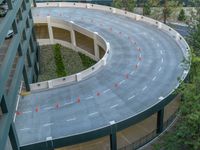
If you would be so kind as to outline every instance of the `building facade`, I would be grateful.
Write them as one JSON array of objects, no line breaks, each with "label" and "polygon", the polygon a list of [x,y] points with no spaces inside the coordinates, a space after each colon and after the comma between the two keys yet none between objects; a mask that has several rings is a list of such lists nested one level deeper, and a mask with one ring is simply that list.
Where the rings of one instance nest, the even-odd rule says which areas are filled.
[{"label": "building facade", "polygon": [[2,150],[19,149],[19,145],[13,120],[15,117],[15,113],[17,102],[19,89],[23,87],[27,90],[30,91],[29,83],[36,82],[39,68],[37,63],[38,59],[38,48],[33,28],[33,21],[31,11],[31,0],[0,0],[1,17],[0,20],[0,83],[0,149]]}]

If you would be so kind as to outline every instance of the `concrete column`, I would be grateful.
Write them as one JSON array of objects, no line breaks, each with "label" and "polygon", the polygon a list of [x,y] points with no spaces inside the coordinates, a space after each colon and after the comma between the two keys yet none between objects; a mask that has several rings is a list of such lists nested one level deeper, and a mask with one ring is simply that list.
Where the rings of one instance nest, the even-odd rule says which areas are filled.
[{"label": "concrete column", "polygon": [[82,80],[82,76],[81,73],[77,73],[76,76],[76,80],[77,82]]},{"label": "concrete column", "polygon": [[112,8],[112,13],[116,13],[116,8]]},{"label": "concrete column", "polygon": [[158,22],[158,28],[161,29],[162,27],[162,23],[160,22]]},{"label": "concrete column", "polygon": [[32,63],[29,51],[29,50],[28,48],[27,55],[27,62],[29,67],[32,67]]},{"label": "concrete column", "polygon": [[19,150],[19,143],[16,131],[14,123],[11,123],[10,129],[9,132],[9,137],[13,150]]},{"label": "concrete column", "polygon": [[176,33],[176,40],[179,40],[179,33]]},{"label": "concrete column", "polygon": [[12,26],[14,34],[17,34],[18,33],[17,24],[16,26],[16,21],[14,19]]},{"label": "concrete column", "polygon": [[94,44],[94,48],[95,56],[95,60],[98,61],[99,59],[99,48],[97,44],[97,39],[98,33],[96,32],[94,32],[94,38],[93,36]]},{"label": "concrete column", "polygon": [[77,47],[76,42],[75,32],[73,28],[73,23],[75,22],[71,21],[69,22],[71,23],[70,30],[70,34],[71,38],[72,48],[74,50],[76,50],[76,45]]},{"label": "concrete column", "polygon": [[116,130],[115,121],[110,121],[111,127],[110,141],[110,149],[113,150],[117,150],[117,141]]},{"label": "concrete column", "polygon": [[52,142],[52,137],[47,137],[46,140],[46,150],[54,150],[53,141]]},{"label": "concrete column", "polygon": [[23,72],[23,79],[24,77],[25,86],[27,91],[30,91],[30,88],[27,74],[25,67],[24,65]]},{"label": "concrete column", "polygon": [[4,95],[1,100],[1,109],[3,114],[8,113],[7,103],[4,97]]},{"label": "concrete column", "polygon": [[53,84],[52,80],[48,80],[47,83],[48,81],[48,87],[49,89],[53,88]]},{"label": "concrete column", "polygon": [[9,10],[13,9],[12,1],[11,0],[7,0],[7,3]]},{"label": "concrete column", "polygon": [[136,14],[136,21],[139,20],[140,20],[140,16]]},{"label": "concrete column", "polygon": [[39,72],[39,65],[38,67],[39,63],[36,62],[34,66],[34,71],[37,78],[38,78]]},{"label": "concrete column", "polygon": [[36,5],[36,1],[34,0],[33,1],[33,6],[36,7],[38,7]]},{"label": "concrete column", "polygon": [[164,108],[160,110],[157,112],[157,132],[156,130],[157,134],[158,134],[162,132],[163,131],[163,127],[164,113]]},{"label": "concrete column", "polygon": [[35,52],[34,43],[33,37],[31,36],[29,41],[31,49],[31,52]]},{"label": "concrete column", "polygon": [[52,17],[48,16],[47,17],[48,30],[49,32],[49,37],[51,44],[55,44],[54,43],[53,33],[51,23],[51,18]]}]

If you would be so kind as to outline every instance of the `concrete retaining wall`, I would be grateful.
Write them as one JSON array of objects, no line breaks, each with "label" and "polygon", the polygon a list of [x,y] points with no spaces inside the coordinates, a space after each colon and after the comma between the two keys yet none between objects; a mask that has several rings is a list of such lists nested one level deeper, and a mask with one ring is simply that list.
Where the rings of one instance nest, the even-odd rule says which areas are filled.
[{"label": "concrete retaining wall", "polygon": [[[49,16],[45,17],[38,17],[34,18],[34,22],[35,24],[40,23],[46,23],[48,27],[49,31],[49,39],[37,39],[39,44],[42,45],[56,44],[56,43],[60,44],[65,47],[67,47],[76,51],[78,51],[84,54],[97,61],[98,61],[96,64],[87,69],[80,72],[79,73],[64,77],[51,80],[42,82],[35,83],[30,85],[31,89],[32,92],[37,91],[45,90],[57,87],[72,84],[70,83],[81,81],[81,80],[86,78],[93,73],[103,66],[106,65],[106,61],[109,53],[106,52],[108,52],[110,48],[109,43],[107,43],[105,39],[99,35],[98,34],[97,32],[92,32],[75,24],[75,23],[57,19],[58,18],[53,18]],[[94,40],[94,50],[94,55],[90,53],[86,50],[77,46],[76,41],[76,37],[74,33],[75,31],[80,33]],[[69,42],[58,39],[54,39],[53,33],[52,31],[52,27],[54,27],[70,31],[71,37],[71,43]],[[101,46],[105,52],[105,54],[102,59],[100,59],[99,52],[99,46]],[[49,6],[53,6],[52,4]]]}]

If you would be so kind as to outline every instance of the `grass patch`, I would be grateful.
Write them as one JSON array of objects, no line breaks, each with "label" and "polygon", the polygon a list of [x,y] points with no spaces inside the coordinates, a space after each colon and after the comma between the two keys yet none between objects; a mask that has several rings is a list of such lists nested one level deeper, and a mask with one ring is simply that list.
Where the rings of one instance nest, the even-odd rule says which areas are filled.
[{"label": "grass patch", "polygon": [[57,48],[55,45],[45,45],[40,47],[40,68],[40,72],[38,80],[40,83],[40,81],[44,81],[54,79],[58,77],[64,76],[68,76],[79,72],[84,70],[90,67],[96,63],[97,62],[93,60],[89,57],[85,55],[68,48],[58,45],[58,49],[59,47],[60,51],[55,53],[57,54],[60,56],[56,56],[60,63],[61,58],[62,58],[62,63],[64,63],[60,66],[59,64],[60,69],[65,71],[66,75],[63,73],[62,72],[60,76],[57,75],[57,68],[56,61],[54,61],[55,57],[54,53],[54,49]]}]

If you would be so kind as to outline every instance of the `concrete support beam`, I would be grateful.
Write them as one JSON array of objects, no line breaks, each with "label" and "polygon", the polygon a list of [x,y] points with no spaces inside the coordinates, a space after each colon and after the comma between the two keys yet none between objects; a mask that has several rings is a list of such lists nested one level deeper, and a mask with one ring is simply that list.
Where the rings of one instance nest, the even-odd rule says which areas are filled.
[{"label": "concrete support beam", "polygon": [[27,54],[27,62],[29,67],[32,67],[31,57],[28,49]]},{"label": "concrete support beam", "polygon": [[163,131],[163,127],[164,113],[164,108],[160,110],[157,112],[157,134],[159,134]]},{"label": "concrete support beam", "polygon": [[7,104],[3,95],[2,98],[0,100],[1,100],[0,103],[1,110],[3,114],[8,113],[8,109]]},{"label": "concrete support beam", "polygon": [[158,24],[158,28],[161,29],[162,27],[162,23],[160,21]]},{"label": "concrete support beam", "polygon": [[112,133],[114,134],[110,134],[110,149],[113,150],[117,150],[117,140],[116,133]]},{"label": "concrete support beam", "polygon": [[47,137],[46,140],[46,150],[54,150],[53,141],[52,142],[52,137]]},{"label": "concrete support beam", "polygon": [[11,123],[10,129],[9,132],[9,137],[13,150],[19,150],[19,143],[16,131],[14,123]]},{"label": "concrete support beam", "polygon": [[94,38],[93,36],[94,42],[94,48],[95,56],[95,60],[98,61],[99,59],[99,48],[97,44],[97,39],[98,33],[96,32],[94,32]]},{"label": "concrete support beam", "polygon": [[52,17],[48,16],[47,17],[48,30],[49,32],[49,37],[51,44],[55,44],[54,43],[53,33],[51,23],[51,18]]},{"label": "concrete support beam", "polygon": [[72,45],[72,49],[76,50],[76,45],[77,47],[76,42],[75,32],[73,28],[73,23],[75,22],[71,21],[69,22],[71,22],[70,31],[71,41]]},{"label": "concrete support beam", "polygon": [[12,1],[11,0],[7,0],[8,9],[10,10],[13,9]]},{"label": "concrete support beam", "polygon": [[37,77],[38,77],[39,73],[39,63],[37,61],[34,65],[34,71]]},{"label": "concrete support beam", "polygon": [[117,150],[117,141],[116,130],[115,121],[110,121],[111,127],[110,141],[110,149],[113,150]]},{"label": "concrete support beam", "polygon": [[136,21],[140,20],[140,16],[136,14],[136,19],[135,17]]},{"label": "concrete support beam", "polygon": [[176,40],[179,40],[180,38],[180,37],[179,33],[176,33]]},{"label": "concrete support beam", "polygon": [[36,2],[37,1],[33,0],[33,6],[36,7],[37,7]]},{"label": "concrete support beam", "polygon": [[27,91],[30,91],[30,87],[27,74],[25,67],[23,69],[23,75],[25,86]]},{"label": "concrete support beam", "polygon": [[77,82],[82,80],[82,78],[81,73],[77,73],[76,76],[76,80]]},{"label": "concrete support beam", "polygon": [[49,89],[53,88],[53,83],[50,79],[48,82],[48,85]]}]

